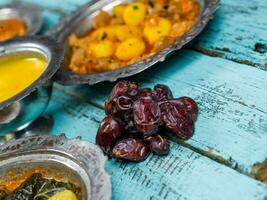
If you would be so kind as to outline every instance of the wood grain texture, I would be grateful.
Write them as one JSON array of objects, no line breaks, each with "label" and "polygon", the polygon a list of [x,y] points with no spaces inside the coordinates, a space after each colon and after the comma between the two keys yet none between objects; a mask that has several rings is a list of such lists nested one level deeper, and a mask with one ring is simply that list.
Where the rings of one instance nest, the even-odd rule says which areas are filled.
[{"label": "wood grain texture", "polygon": [[[213,55],[265,69],[266,63],[266,18],[263,14],[266,10],[266,0],[243,1],[222,0],[222,5],[215,18],[201,35],[190,45],[193,50],[185,50],[175,54],[168,60],[137,76],[132,78],[147,88],[159,82],[169,85],[172,89],[175,96],[190,96],[196,99],[200,106],[200,114],[197,122],[195,135],[182,146],[171,142],[171,155],[161,158],[152,155],[145,162],[136,164],[116,162],[112,160],[107,162],[107,169],[113,174],[112,178],[114,199],[198,199],[264,199],[267,191],[266,185],[238,172],[239,171],[248,175],[254,163],[262,163],[267,157],[267,109],[267,90],[266,72],[219,58],[212,58],[201,53]],[[55,134],[64,132],[70,137],[82,136],[86,140],[94,142],[98,125],[105,113],[100,109],[113,84],[106,83],[95,86],[71,87],[57,86],[47,112],[53,115],[55,119],[55,125],[53,130]],[[48,0],[44,1],[30,0],[25,1],[40,4],[44,9],[44,31],[54,26],[69,13],[73,11],[87,0]],[[7,0],[1,0],[0,3],[11,2]],[[208,158],[210,158],[225,164],[223,165]]]},{"label": "wood grain texture", "polygon": [[[265,160],[267,156],[267,151],[266,147],[267,141],[267,98],[267,79],[266,81],[267,72],[253,68],[220,58],[209,57],[193,51],[184,50],[179,53],[171,57],[166,61],[139,75],[135,76],[132,80],[136,81],[144,87],[151,87],[156,83],[164,83],[169,85],[176,97],[185,96],[193,97],[198,103],[200,108],[200,112],[198,120],[196,124],[194,137],[185,142],[193,148],[198,149],[208,156],[226,161],[226,164],[245,173],[249,173],[253,164],[257,162],[261,162]],[[64,88],[69,92],[78,96],[81,96],[89,102],[101,106],[107,97],[113,85],[108,83],[90,87],[89,86]]]},{"label": "wood grain texture", "polygon": [[211,55],[223,57],[238,62],[247,64],[267,70],[267,16],[262,13],[266,13],[267,7],[267,0],[255,0],[251,1],[237,0],[221,0],[221,5],[214,17],[202,34],[196,39],[193,45],[193,48],[201,52]]},{"label": "wood grain texture", "polygon": [[[267,186],[251,178],[241,174],[236,171],[202,156],[199,154],[172,142],[171,145],[171,153],[167,156],[161,157],[150,155],[147,160],[141,163],[126,163],[110,160],[107,162],[106,169],[112,174],[113,196],[113,200],[133,200],[137,199],[152,200],[174,200],[178,199],[189,200],[203,200],[238,199],[247,200],[256,199],[263,200],[267,193]],[[104,111],[88,104],[86,100],[67,95],[63,91],[55,90],[50,104],[47,113],[52,114],[55,120],[54,133],[59,133],[66,132],[68,137],[75,137],[81,134],[83,139],[93,142],[95,141],[95,136],[99,122],[104,116]]]}]

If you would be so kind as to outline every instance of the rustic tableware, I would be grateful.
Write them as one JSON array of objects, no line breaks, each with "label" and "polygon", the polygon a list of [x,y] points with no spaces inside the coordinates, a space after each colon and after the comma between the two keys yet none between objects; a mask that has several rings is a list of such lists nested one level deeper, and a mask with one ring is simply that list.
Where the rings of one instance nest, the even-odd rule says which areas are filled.
[{"label": "rustic tableware", "polygon": [[0,42],[0,57],[8,56],[14,54],[23,54],[32,53],[37,54],[43,57],[47,60],[47,66],[45,70],[42,74],[36,81],[19,93],[6,101],[0,102],[0,135],[12,131],[17,131],[23,129],[40,116],[43,112],[47,106],[50,99],[51,94],[52,90],[52,84],[50,79],[55,73],[58,69],[62,60],[64,54],[63,49],[55,40],[46,37],[36,36],[28,36],[9,40],[4,42]]},{"label": "rustic tableware", "polygon": [[104,168],[107,159],[103,154],[100,148],[93,144],[82,140],[80,138],[68,139],[64,135],[54,136],[34,136],[8,142],[0,147],[0,173],[1,179],[11,180],[6,172],[11,169],[20,172],[38,167],[43,167],[46,171],[46,176],[52,177],[58,174],[64,174],[64,181],[70,181],[81,188],[82,200],[110,200],[112,195],[111,186],[111,178]]},{"label": "rustic tableware", "polygon": [[16,1],[16,2],[0,6],[0,20],[6,20],[11,18],[15,18],[24,21],[27,27],[27,31],[26,35],[34,35],[40,31],[42,24],[41,9],[37,6],[32,4],[26,3],[24,3]]},{"label": "rustic tableware", "polygon": [[63,84],[83,84],[88,83],[91,85],[95,84],[99,82],[108,81],[115,81],[120,78],[131,76],[138,73],[143,71],[148,68],[157,63],[165,60],[166,56],[176,50],[180,49],[198,35],[204,28],[208,22],[213,16],[213,14],[219,5],[219,0],[198,0],[200,4],[201,8],[201,12],[199,17],[197,21],[193,27],[182,38],[178,39],[172,44],[166,48],[156,53],[149,57],[127,66],[116,70],[101,73],[93,74],[76,74],[68,70],[67,68],[69,64],[70,51],[69,46],[67,42],[68,37],[72,34],[82,35],[82,34],[90,29],[92,20],[101,9],[108,12],[111,12],[112,8],[117,5],[123,3],[131,2],[131,0],[102,0],[98,1],[93,1],[93,5],[92,3],[86,6],[84,6],[79,10],[60,24],[55,30],[49,31],[48,35],[52,35],[58,39],[58,41],[64,43],[65,47],[65,56],[63,64],[60,69],[56,75],[56,79]]}]

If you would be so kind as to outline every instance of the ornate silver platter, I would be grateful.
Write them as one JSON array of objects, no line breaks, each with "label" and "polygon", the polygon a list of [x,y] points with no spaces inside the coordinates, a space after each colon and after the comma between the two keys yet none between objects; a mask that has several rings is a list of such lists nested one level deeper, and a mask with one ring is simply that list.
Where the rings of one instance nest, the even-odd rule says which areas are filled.
[{"label": "ornate silver platter", "polygon": [[13,3],[0,6],[0,20],[4,20],[12,18],[16,18],[20,20],[23,20],[27,26],[27,35],[34,35],[40,31],[42,24],[41,9],[35,5],[27,3],[24,3],[17,1]]},{"label": "ornate silver platter", "polygon": [[34,136],[8,142],[0,147],[0,173],[1,179],[5,178],[8,179],[11,177],[7,177],[7,173],[10,168],[16,170],[18,172],[29,169],[33,169],[38,166],[44,168],[47,172],[46,176],[52,176],[58,173],[64,173],[64,181],[70,181],[81,188],[82,200],[110,200],[112,195],[111,188],[111,179],[109,174],[105,171],[104,166],[107,159],[103,154],[100,148],[93,144],[83,141],[79,138],[69,140],[63,135],[58,136]]},{"label": "ornate silver platter", "polygon": [[83,84],[88,83],[91,85],[98,83],[98,82],[109,81],[113,82],[120,78],[131,76],[140,72],[141,72],[159,62],[160,61],[164,61],[167,55],[168,55],[174,51],[180,49],[198,35],[204,28],[208,22],[213,16],[213,14],[219,5],[219,0],[198,0],[201,6],[201,13],[196,23],[182,38],[178,39],[172,44],[166,48],[156,53],[149,57],[130,65],[124,67],[120,69],[96,74],[76,74],[66,69],[69,63],[68,57],[69,58],[70,51],[67,43],[67,39],[70,35],[74,33],[78,35],[82,34],[86,31],[90,29],[91,25],[91,21],[100,9],[111,12],[112,7],[121,3],[131,2],[131,0],[101,0],[99,1],[93,1],[94,3],[83,7],[72,15],[59,25],[56,29],[49,32],[48,35],[53,35],[61,42],[65,44],[65,58],[63,64],[58,72],[57,71],[56,77],[57,81],[63,84]]}]

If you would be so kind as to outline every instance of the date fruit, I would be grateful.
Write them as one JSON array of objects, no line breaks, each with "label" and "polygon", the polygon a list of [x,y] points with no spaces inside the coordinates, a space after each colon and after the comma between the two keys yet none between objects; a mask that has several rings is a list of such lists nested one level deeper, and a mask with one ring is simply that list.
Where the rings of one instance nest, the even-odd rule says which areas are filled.
[{"label": "date fruit", "polygon": [[154,100],[157,101],[159,100],[158,97],[154,91],[149,88],[145,88],[141,90],[139,94],[139,98],[138,96],[139,99],[144,98],[149,98]]},{"label": "date fruit", "polygon": [[149,143],[150,149],[154,154],[161,155],[167,155],[169,152],[169,143],[167,139],[162,137],[161,135],[154,135],[156,136],[151,136],[145,139],[145,141],[147,141]]},{"label": "date fruit", "polygon": [[137,84],[133,82],[122,80],[124,81],[119,81],[114,87],[109,98],[105,103],[104,107],[106,114],[111,115],[116,118],[119,118],[124,124],[124,126],[129,126],[129,130],[134,130],[134,127],[130,126],[133,124],[133,116],[132,109],[134,101],[136,100],[139,94],[139,88]]},{"label": "date fruit", "polygon": [[108,156],[112,155],[116,158],[132,161],[142,161],[149,155],[150,151],[157,155],[165,155],[169,153],[169,143],[162,133],[167,131],[173,134],[174,136],[184,140],[188,139],[193,135],[194,129],[194,122],[196,121],[198,113],[198,107],[196,102],[192,99],[188,97],[174,98],[172,92],[168,86],[161,84],[155,85],[153,89],[147,88],[140,88],[136,83],[123,80],[116,83],[112,91],[104,106],[105,111],[108,116],[101,123],[96,136],[96,142]]},{"label": "date fruit", "polygon": [[196,121],[198,113],[198,108],[197,104],[192,98],[186,97],[180,97],[180,98],[168,100],[168,102],[170,102],[177,105],[183,109],[190,115],[192,120],[195,121]]},{"label": "date fruit", "polygon": [[161,117],[161,113],[160,108],[157,102],[149,98],[141,98],[134,103],[133,110],[134,120],[137,130],[141,133],[146,137],[157,133],[162,122]]},{"label": "date fruit", "polygon": [[161,110],[162,114],[162,118],[165,124],[166,129],[172,132],[177,136],[182,139],[186,140],[190,138],[193,134],[194,130],[194,123],[190,116],[188,114],[184,107],[182,108],[176,104],[172,102],[166,101],[166,102],[160,105]]},{"label": "date fruit", "polygon": [[154,91],[157,96],[159,101],[163,101],[165,100],[172,99],[173,97],[173,95],[169,87],[165,85],[161,84],[158,84],[154,86]]},{"label": "date fruit", "polygon": [[129,138],[121,141],[116,144],[113,150],[113,153],[114,157],[121,159],[137,162],[142,161],[146,159],[150,152],[148,145],[144,141],[140,139]]},{"label": "date fruit", "polygon": [[111,116],[106,116],[101,123],[97,133],[96,140],[96,144],[98,144],[103,151],[105,153],[109,155],[112,154],[112,150],[115,145],[123,135],[123,128],[117,120],[116,120]]}]

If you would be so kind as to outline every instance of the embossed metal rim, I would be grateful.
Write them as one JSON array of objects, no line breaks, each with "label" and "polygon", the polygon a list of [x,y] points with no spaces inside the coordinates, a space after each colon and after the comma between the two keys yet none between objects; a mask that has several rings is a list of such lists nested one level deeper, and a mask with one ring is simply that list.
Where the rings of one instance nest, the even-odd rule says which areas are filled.
[{"label": "embossed metal rim", "polygon": [[[62,66],[56,74],[56,79],[59,83],[68,85],[69,84],[88,84],[92,85],[101,82],[108,81],[113,82],[120,78],[123,78],[131,76],[141,72],[159,62],[164,61],[167,55],[176,50],[180,49],[194,38],[204,29],[208,22],[213,16],[213,14],[219,6],[219,0],[203,0],[204,5],[203,6],[202,11],[195,25],[182,37],[178,39],[172,44],[164,49],[156,53],[151,56],[139,61],[135,63],[116,70],[95,74],[76,74],[69,71]],[[79,14],[75,13],[73,20],[67,20],[63,26],[57,30],[55,35],[60,42],[65,42],[60,39],[65,32],[64,29],[67,29],[69,25]],[[98,2],[92,5],[100,4],[106,0]],[[81,11],[86,10],[84,7]],[[94,9],[92,13],[96,11]],[[198,1],[201,3],[201,0]],[[112,3],[112,1],[109,2]]]},{"label": "embossed metal rim", "polygon": [[[85,185],[87,196],[94,200],[111,200],[112,193],[111,184],[111,176],[105,170],[105,163],[107,159],[104,155],[101,149],[97,146],[91,143],[84,141],[82,141],[80,137],[73,139],[67,139],[65,135],[62,134],[58,136],[46,135],[28,137],[16,140],[11,141],[1,146],[0,147],[0,169],[2,164],[3,164],[5,160],[10,159],[15,160],[15,162],[20,162],[20,155],[27,152],[40,152],[45,153],[58,152],[66,161],[66,162],[70,159],[83,169],[86,173],[90,180],[90,183],[85,182]],[[73,170],[79,174],[79,169],[73,167],[72,171]],[[34,155],[29,159],[34,161]],[[87,178],[88,177],[80,177],[84,180]],[[56,162],[58,160],[53,160]]]},{"label": "embossed metal rim", "polygon": [[[64,56],[64,50],[62,46],[55,40],[42,36],[24,36],[26,37],[21,37],[2,42],[0,42],[0,56],[5,56],[17,52],[23,52],[15,49],[14,46],[19,45],[17,46],[24,47],[24,52],[36,52],[38,49],[48,53],[50,56],[46,69],[38,79],[29,86],[19,93],[11,98],[5,101],[0,103],[0,109],[13,103],[20,100],[45,83],[47,83],[50,79],[56,72],[59,68]],[[12,50],[8,49],[11,48]]]},{"label": "embossed metal rim", "polygon": [[[0,6],[0,15],[5,16],[8,18],[13,16],[19,18],[19,19],[24,21],[27,25],[27,35],[33,35],[37,34],[40,30],[43,22],[41,14],[41,8],[40,8],[36,5],[28,3],[24,3],[19,1],[15,1],[15,2],[8,4],[7,4]],[[1,12],[3,12],[5,13],[1,13]]]}]

